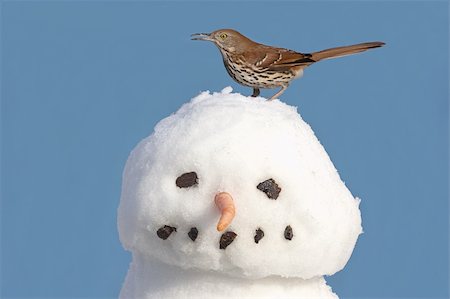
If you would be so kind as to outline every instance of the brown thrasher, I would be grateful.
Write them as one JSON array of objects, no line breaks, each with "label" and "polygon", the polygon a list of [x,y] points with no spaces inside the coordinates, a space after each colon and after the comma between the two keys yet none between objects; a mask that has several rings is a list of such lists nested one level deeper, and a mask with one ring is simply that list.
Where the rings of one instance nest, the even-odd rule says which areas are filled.
[{"label": "brown thrasher", "polygon": [[260,88],[271,88],[282,87],[270,100],[278,98],[287,88],[291,80],[301,76],[305,68],[310,65],[321,60],[349,55],[365,51],[369,49],[380,47],[385,44],[382,42],[370,42],[328,49],[311,53],[301,53],[286,49],[269,46],[257,43],[253,41],[236,31],[231,29],[220,29],[208,34],[204,33],[192,34],[192,40],[198,40],[211,41],[217,46],[222,55],[225,67],[229,75],[238,83],[253,88],[253,97],[257,97],[260,93]]}]

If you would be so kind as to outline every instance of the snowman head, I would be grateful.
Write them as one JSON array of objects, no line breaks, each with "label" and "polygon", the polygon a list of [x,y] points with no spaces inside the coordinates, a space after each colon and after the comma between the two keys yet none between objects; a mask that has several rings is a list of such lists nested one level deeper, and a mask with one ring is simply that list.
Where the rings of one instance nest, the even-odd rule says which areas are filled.
[{"label": "snowman head", "polygon": [[295,108],[277,101],[268,102],[261,99],[249,98],[223,91],[222,93],[202,93],[175,113],[159,122],[153,134],[141,142],[130,154],[123,177],[123,187],[118,220],[121,241],[128,250],[180,267],[227,273],[231,275],[257,278],[273,275],[307,278],[326,274],[330,275],[343,268],[350,256],[361,230],[361,219],[358,207],[359,201],[353,197],[340,178],[330,159],[310,128],[301,118]]}]

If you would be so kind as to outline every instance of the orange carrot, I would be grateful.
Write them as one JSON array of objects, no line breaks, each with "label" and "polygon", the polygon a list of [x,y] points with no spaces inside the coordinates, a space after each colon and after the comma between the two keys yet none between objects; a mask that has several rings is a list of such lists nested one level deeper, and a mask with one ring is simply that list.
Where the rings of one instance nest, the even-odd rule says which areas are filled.
[{"label": "orange carrot", "polygon": [[218,231],[222,231],[226,229],[231,223],[235,215],[235,208],[232,196],[229,193],[225,192],[220,192],[222,193],[218,193],[215,197],[215,203],[216,205],[219,209],[221,213],[221,216],[219,221],[217,225],[217,229]]}]

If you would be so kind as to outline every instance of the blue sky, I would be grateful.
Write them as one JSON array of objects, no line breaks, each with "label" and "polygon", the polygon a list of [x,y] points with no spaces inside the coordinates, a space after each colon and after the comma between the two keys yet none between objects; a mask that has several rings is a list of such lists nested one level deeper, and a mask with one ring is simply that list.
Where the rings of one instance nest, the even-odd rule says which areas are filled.
[{"label": "blue sky", "polygon": [[[211,44],[189,41],[190,33],[212,31],[219,28],[235,28],[258,42],[309,52],[331,47],[375,40],[387,42],[386,47],[358,55],[320,62],[307,69],[303,78],[293,82],[281,99],[297,107],[304,119],[310,124],[353,194],[360,197],[364,231],[346,268],[327,280],[341,298],[447,298],[449,294],[448,219],[449,58],[449,7],[447,1],[264,1],[228,2],[206,1],[191,2],[115,1],[2,1],[1,9],[1,296],[7,298],[29,298],[117,297],[131,257],[119,244],[116,226],[116,214],[120,196],[121,174],[129,152],[141,139],[150,134],[154,125],[202,90],[217,91],[230,84],[238,93],[251,94],[251,89],[236,85],[227,75],[218,52]],[[274,94],[264,90],[262,96]]]}]

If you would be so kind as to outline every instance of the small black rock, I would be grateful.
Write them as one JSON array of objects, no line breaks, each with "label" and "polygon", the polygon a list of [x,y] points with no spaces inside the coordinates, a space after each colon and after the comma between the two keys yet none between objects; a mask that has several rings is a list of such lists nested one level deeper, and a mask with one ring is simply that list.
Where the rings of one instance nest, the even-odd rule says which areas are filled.
[{"label": "small black rock", "polygon": [[258,244],[260,240],[264,237],[264,233],[259,227],[256,231],[254,238],[255,243],[257,243]]},{"label": "small black rock", "polygon": [[195,241],[198,235],[198,229],[196,227],[192,227],[188,233],[189,238],[193,241]]},{"label": "small black rock", "polygon": [[196,173],[194,172],[188,172],[190,173],[185,173],[180,176],[176,179],[176,186],[178,186],[180,188],[187,188],[198,184],[198,177]]},{"label": "small black rock", "polygon": [[233,242],[237,235],[237,234],[231,231],[228,231],[223,234],[222,235],[220,239],[220,249],[225,249]]},{"label": "small black rock", "polygon": [[281,189],[277,184],[274,179],[271,178],[262,182],[257,185],[257,189],[258,189],[265,193],[268,197],[268,198],[276,200],[278,198],[279,194],[281,191]]},{"label": "small black rock", "polygon": [[294,236],[293,233],[292,227],[289,225],[285,228],[284,235],[285,239],[290,240],[292,240],[293,236]]},{"label": "small black rock", "polygon": [[158,229],[157,233],[158,237],[164,240],[166,240],[172,233],[172,232],[176,231],[176,228],[171,226],[165,225],[164,226]]}]

